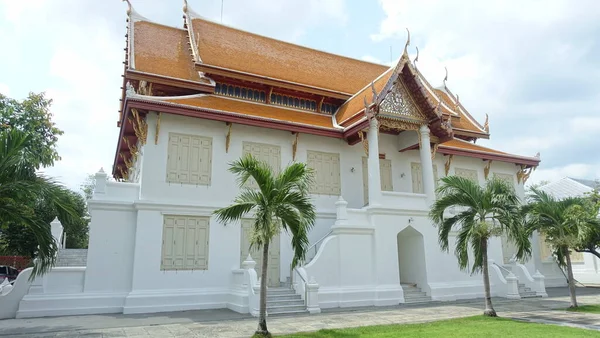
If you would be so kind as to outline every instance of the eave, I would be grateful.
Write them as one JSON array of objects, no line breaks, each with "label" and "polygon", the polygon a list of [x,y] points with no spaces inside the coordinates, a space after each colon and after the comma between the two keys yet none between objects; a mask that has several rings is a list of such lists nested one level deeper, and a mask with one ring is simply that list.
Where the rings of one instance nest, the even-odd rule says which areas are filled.
[{"label": "eave", "polygon": [[[454,155],[493,161],[512,163],[529,167],[537,167],[541,161],[537,158],[528,157],[508,154],[492,153],[468,149],[463,149],[445,146],[441,143],[436,152],[445,155]],[[403,149],[398,152],[404,152],[410,150],[414,150],[419,149],[418,143],[414,145]]]},{"label": "eave", "polygon": [[126,70],[126,78],[134,80],[143,80],[149,82],[155,83],[159,83],[164,85],[195,90],[199,92],[206,93],[210,93],[214,92],[214,84],[204,83],[165,76],[153,74],[148,73],[134,70]]},{"label": "eave", "polygon": [[196,69],[207,74],[212,74],[229,77],[245,81],[260,83],[271,86],[280,87],[290,89],[295,91],[311,93],[317,95],[329,97],[344,100],[344,101],[350,98],[352,94],[331,90],[324,88],[316,87],[298,83],[255,74],[239,71],[202,63],[196,63]]}]

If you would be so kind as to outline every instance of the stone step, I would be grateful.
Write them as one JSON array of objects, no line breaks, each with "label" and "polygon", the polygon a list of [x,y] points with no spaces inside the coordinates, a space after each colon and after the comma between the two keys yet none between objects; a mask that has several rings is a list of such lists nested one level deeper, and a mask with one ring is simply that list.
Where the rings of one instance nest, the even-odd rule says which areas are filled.
[{"label": "stone step", "polygon": [[306,311],[306,307],[303,303],[300,305],[283,305],[267,306],[267,311],[270,313],[277,312],[282,313],[280,312],[293,311]]},{"label": "stone step", "polygon": [[273,295],[295,295],[295,290],[287,288],[268,288],[267,290],[267,294],[268,296]]},{"label": "stone step", "polygon": [[268,295],[267,298],[268,301],[278,301],[297,300],[301,300],[301,295],[297,294],[281,294],[279,295]]},{"label": "stone step", "polygon": [[431,298],[429,297],[423,297],[421,298],[405,298],[405,303],[409,304],[412,303],[422,303],[431,302]]},{"label": "stone step", "polygon": [[291,305],[300,306],[304,306],[305,304],[303,300],[292,300],[276,301],[272,301],[268,299],[267,300],[267,308],[271,308],[275,306],[293,306]]}]

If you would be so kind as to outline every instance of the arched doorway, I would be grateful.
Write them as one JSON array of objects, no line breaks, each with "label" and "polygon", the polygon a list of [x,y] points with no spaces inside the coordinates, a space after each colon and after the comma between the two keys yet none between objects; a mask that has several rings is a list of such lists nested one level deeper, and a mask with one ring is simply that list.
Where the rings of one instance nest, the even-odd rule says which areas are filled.
[{"label": "arched doorway", "polygon": [[411,287],[415,287],[423,289],[424,291],[428,289],[427,284],[427,279],[424,242],[422,234],[412,227],[409,226],[397,234],[398,263],[399,265],[399,279],[403,289]]}]

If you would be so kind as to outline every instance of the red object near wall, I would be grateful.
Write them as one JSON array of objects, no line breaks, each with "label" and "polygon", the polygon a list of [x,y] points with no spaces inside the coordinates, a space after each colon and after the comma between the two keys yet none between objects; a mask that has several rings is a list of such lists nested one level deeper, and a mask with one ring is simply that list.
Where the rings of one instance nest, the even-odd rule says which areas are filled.
[{"label": "red object near wall", "polygon": [[15,268],[20,271],[28,267],[31,261],[31,258],[24,256],[0,256],[0,265],[6,265]]}]

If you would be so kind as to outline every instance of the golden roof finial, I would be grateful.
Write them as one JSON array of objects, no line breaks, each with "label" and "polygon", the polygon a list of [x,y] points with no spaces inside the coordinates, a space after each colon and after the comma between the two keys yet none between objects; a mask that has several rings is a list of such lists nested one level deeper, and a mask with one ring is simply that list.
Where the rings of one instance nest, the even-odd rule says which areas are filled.
[{"label": "golden roof finial", "polygon": [[417,53],[415,58],[413,62],[415,67],[416,67],[416,64],[419,58],[419,51],[418,46],[414,47],[416,48]]},{"label": "golden roof finial", "polygon": [[374,83],[374,81],[372,81],[371,84],[371,88],[373,96],[372,102],[375,103],[377,100],[377,93]]},{"label": "golden roof finial", "polygon": [[456,94],[456,100],[454,108],[455,112],[458,112],[459,110],[460,103],[459,100],[459,96],[460,95]]},{"label": "golden roof finial", "polygon": [[405,45],[403,55],[408,55],[408,53],[407,49],[410,44],[410,32],[408,28],[406,28],[408,36],[407,35],[407,40]]},{"label": "golden roof finial", "polygon": [[127,12],[126,12],[128,16],[131,14],[132,10],[132,6],[129,0],[122,0],[123,2],[127,2],[128,7]]},{"label": "golden roof finial", "polygon": [[488,134],[489,132],[489,116],[486,112],[486,118],[484,124],[484,129]]},{"label": "golden roof finial", "polygon": [[188,10],[188,7],[187,0],[183,0],[183,12],[187,14]]},{"label": "golden roof finial", "polygon": [[448,72],[447,67],[443,67],[445,68],[445,76],[443,80],[443,84],[445,88],[447,88],[446,85],[447,79],[448,81]]}]

